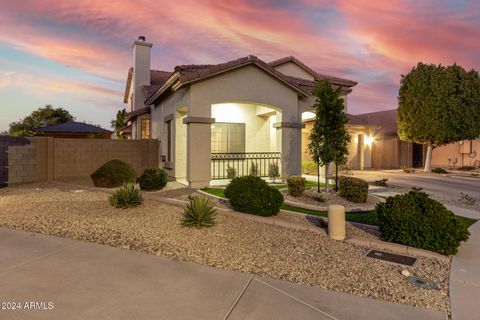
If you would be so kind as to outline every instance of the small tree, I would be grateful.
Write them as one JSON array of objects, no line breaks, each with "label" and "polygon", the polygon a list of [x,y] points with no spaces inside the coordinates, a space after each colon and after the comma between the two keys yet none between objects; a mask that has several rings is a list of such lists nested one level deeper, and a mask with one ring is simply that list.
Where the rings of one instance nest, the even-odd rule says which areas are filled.
[{"label": "small tree", "polygon": [[115,119],[111,121],[111,126],[114,130],[115,136],[119,139],[126,139],[126,137],[121,131],[122,128],[126,126],[126,121],[128,114],[125,108],[117,112],[116,117]]},{"label": "small tree", "polygon": [[432,152],[435,147],[459,141],[476,139],[480,134],[480,76],[476,70],[467,71],[456,64],[447,67],[440,65],[419,63],[406,75],[402,75],[398,99],[398,134],[400,139],[428,145],[424,171],[431,172],[431,166]]},{"label": "small tree", "polygon": [[28,116],[18,121],[10,123],[9,126],[8,134],[14,136],[32,136],[36,133],[32,129],[51,125],[71,122],[76,119],[66,110],[62,108],[55,108],[50,105],[46,105],[45,107],[37,109],[38,110],[34,111]]},{"label": "small tree", "polygon": [[[350,136],[347,130],[346,126],[348,118],[344,110],[344,103],[340,95],[339,89],[334,90],[329,81],[322,81],[316,85],[313,92],[316,97],[315,105],[315,112],[316,116],[310,136],[310,141],[308,148],[313,160],[317,165],[318,185],[317,189],[320,193],[320,166],[325,166],[325,173],[326,191],[329,191],[329,163],[334,162],[337,166],[346,163],[348,152],[347,145],[350,140]],[[338,170],[336,170],[336,182],[338,175]]]}]

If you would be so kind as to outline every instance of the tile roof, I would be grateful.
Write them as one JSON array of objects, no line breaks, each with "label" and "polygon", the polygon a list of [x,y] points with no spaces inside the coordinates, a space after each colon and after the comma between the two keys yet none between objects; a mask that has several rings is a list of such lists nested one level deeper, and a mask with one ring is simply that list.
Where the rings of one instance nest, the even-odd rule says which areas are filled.
[{"label": "tile roof", "polygon": [[275,60],[269,63],[270,66],[275,67],[281,65],[285,63],[290,62],[294,63],[304,70],[309,73],[318,81],[325,80],[329,80],[333,84],[350,87],[352,87],[358,84],[357,82],[350,80],[321,74],[315,71],[296,58],[292,56],[288,56],[277,60]]},{"label": "tile roof", "polygon": [[81,122],[69,122],[65,123],[36,128],[33,129],[34,131],[39,132],[64,133],[64,132],[71,133],[106,133],[111,131],[89,124]]},{"label": "tile roof", "polygon": [[128,114],[126,120],[127,121],[128,121],[136,117],[144,114],[151,113],[151,111],[150,107],[145,107],[133,111],[129,113]]}]

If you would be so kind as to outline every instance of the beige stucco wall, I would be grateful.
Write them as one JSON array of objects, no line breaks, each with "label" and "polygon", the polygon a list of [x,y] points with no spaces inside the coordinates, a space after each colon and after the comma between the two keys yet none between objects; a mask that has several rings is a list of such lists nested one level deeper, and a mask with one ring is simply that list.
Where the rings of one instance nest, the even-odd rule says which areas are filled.
[{"label": "beige stucco wall", "polygon": [[315,80],[313,76],[309,73],[304,70],[294,63],[292,62],[286,62],[286,63],[279,65],[274,68],[286,75],[309,80],[313,81]]},{"label": "beige stucco wall", "polygon": [[469,166],[476,167],[480,166],[480,138],[472,141],[470,153],[461,153],[461,151],[469,152],[465,150],[463,144],[470,142],[466,141],[462,143],[459,142],[435,148],[432,155],[432,167],[454,167]]}]

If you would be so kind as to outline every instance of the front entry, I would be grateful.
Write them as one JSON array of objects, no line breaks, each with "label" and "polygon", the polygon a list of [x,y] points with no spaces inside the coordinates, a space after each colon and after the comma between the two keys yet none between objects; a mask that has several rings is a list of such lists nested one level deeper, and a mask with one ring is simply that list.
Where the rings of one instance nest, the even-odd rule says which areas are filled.
[{"label": "front entry", "polygon": [[423,145],[415,143],[413,143],[412,146],[412,166],[415,168],[423,167]]}]

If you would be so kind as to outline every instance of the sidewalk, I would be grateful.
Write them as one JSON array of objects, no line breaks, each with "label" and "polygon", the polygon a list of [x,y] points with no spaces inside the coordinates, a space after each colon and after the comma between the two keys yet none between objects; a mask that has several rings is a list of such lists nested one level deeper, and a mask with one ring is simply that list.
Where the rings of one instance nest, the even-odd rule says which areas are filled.
[{"label": "sidewalk", "polygon": [[0,228],[0,281],[2,285],[0,296],[1,301],[29,302],[53,302],[53,310],[0,310],[0,319],[298,319],[445,319],[446,315],[441,312],[365,298],[254,276],[250,274],[228,271],[181,261],[83,242]]}]

